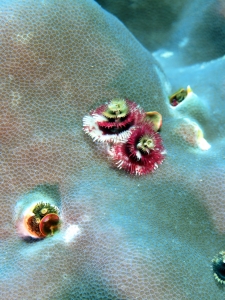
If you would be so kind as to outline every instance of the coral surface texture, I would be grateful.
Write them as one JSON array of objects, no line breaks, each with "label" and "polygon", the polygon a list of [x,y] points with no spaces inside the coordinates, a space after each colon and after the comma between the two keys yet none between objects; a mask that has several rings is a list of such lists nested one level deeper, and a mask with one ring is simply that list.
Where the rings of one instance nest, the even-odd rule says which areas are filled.
[{"label": "coral surface texture", "polygon": [[[74,0],[0,0],[0,11],[0,203],[1,207],[0,230],[0,299],[15,300],[134,300],[221,300],[225,299],[223,254],[225,250],[225,27],[225,5],[223,0],[168,1],[164,0],[112,1]],[[153,172],[142,175],[131,174],[124,168],[118,169],[107,154],[104,142],[94,141],[83,131],[83,117],[115,98],[132,100],[146,112],[159,112],[163,119],[159,134],[166,152],[162,164]],[[154,143],[150,136],[142,137],[136,143],[142,152],[145,141]],[[144,155],[138,152],[135,163]],[[148,155],[154,145],[145,150]],[[219,254],[214,260],[214,269],[211,260]]]}]

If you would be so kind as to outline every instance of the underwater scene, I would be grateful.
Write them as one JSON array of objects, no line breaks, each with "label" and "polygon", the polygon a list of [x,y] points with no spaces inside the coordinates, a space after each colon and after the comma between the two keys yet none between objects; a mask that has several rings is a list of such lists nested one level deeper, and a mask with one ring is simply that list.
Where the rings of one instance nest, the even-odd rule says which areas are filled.
[{"label": "underwater scene", "polygon": [[1,215],[0,224],[0,299],[13,300],[188,300],[225,300],[225,0],[172,0],[113,0],[0,0],[0,151],[1,155],[0,182]]}]

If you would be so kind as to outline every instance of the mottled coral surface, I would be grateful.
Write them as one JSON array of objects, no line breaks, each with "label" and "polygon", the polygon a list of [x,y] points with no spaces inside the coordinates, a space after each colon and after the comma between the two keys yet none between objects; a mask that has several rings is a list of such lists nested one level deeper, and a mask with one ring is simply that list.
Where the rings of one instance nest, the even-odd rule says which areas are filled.
[{"label": "mottled coral surface", "polygon": [[[169,50],[160,44],[153,56],[136,39],[120,21],[91,0],[39,1],[8,1],[2,0],[0,4],[0,127],[1,149],[1,207],[0,230],[1,245],[0,258],[0,299],[116,299],[191,299],[225,299],[225,290],[214,281],[210,260],[225,247],[225,192],[224,87],[225,81],[223,57],[218,57],[222,47],[216,39],[214,56],[206,54],[212,52],[211,40],[196,47],[198,37],[205,41],[211,25],[217,18],[224,21],[225,9],[222,1],[213,1],[201,12],[201,1],[195,1],[188,8],[189,16],[182,19],[186,11],[179,6],[180,23],[174,27]],[[167,153],[165,161],[154,173],[146,176],[133,176],[112,166],[102,150],[82,131],[82,118],[91,110],[116,97],[131,99],[142,106],[145,111],[159,111],[163,116],[162,136]],[[29,206],[29,197],[37,188],[43,196],[47,186],[61,212],[62,226],[60,232],[51,237],[38,241],[22,239],[18,233],[18,207]],[[189,101],[184,100],[176,109],[170,106],[168,96],[179,88],[190,84],[196,96]],[[190,129],[190,121],[198,124],[211,148],[206,151],[199,149],[194,131]],[[180,24],[192,25],[192,35],[184,31],[181,39],[174,43],[174,36],[180,36]],[[199,34],[194,28],[194,24],[200,24]]]}]

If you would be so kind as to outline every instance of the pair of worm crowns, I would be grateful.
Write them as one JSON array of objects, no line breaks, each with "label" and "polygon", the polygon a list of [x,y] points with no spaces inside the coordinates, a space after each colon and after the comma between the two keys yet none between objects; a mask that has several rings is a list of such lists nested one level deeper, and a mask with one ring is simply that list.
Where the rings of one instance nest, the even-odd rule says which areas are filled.
[{"label": "pair of worm crowns", "polygon": [[59,209],[55,206],[49,203],[39,202],[32,206],[27,209],[24,215],[23,220],[23,230],[22,232],[24,236],[29,236],[33,238],[40,239],[42,239],[48,236],[53,236],[55,232],[59,230],[60,226]]},{"label": "pair of worm crowns", "polygon": [[86,133],[91,136],[94,142],[100,142],[104,144],[108,155],[111,159],[112,163],[120,169],[123,169],[128,172],[135,175],[146,175],[159,167],[157,166],[163,162],[165,151],[162,142],[162,140],[158,132],[162,125],[162,118],[161,114],[155,111],[149,112],[144,112],[143,109],[134,102],[127,99],[116,98],[92,111],[89,114],[83,118],[83,128]]}]

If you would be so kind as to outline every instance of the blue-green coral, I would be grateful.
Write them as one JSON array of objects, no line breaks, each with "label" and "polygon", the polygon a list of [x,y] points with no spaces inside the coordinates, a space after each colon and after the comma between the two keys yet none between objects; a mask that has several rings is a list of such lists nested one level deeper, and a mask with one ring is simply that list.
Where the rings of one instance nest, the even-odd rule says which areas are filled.
[{"label": "blue-green coral", "polygon": [[[1,65],[0,134],[2,150],[1,215],[0,225],[1,247],[0,255],[1,263],[1,298],[6,299],[139,299],[224,299],[224,291],[218,287],[213,277],[211,258],[224,248],[225,217],[224,154],[225,143],[224,136],[224,67],[225,61],[219,49],[225,39],[218,39],[213,44],[209,38],[210,28],[222,28],[224,17],[224,6],[222,1],[194,1],[190,4],[174,5],[178,23],[172,23],[165,44],[159,46],[153,56],[133,36],[120,21],[91,0],[40,1],[2,0],[1,4],[0,41]],[[145,111],[159,111],[163,117],[163,126],[161,131],[168,157],[157,172],[144,178],[133,178],[111,168],[105,160],[102,151],[93,150],[93,144],[82,130],[82,117],[90,110],[113,98],[129,98],[142,106]],[[15,229],[16,221],[15,207],[33,188],[47,184],[59,186],[62,227],[59,233],[48,239],[32,243],[22,240]],[[169,105],[168,96],[181,87],[191,86],[196,97],[183,102],[174,109]],[[199,127],[211,148],[204,151],[199,146],[194,124]],[[167,18],[165,1],[163,17]],[[132,8],[140,2],[132,1]],[[151,9],[148,16],[152,17]]]}]

